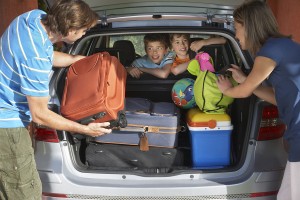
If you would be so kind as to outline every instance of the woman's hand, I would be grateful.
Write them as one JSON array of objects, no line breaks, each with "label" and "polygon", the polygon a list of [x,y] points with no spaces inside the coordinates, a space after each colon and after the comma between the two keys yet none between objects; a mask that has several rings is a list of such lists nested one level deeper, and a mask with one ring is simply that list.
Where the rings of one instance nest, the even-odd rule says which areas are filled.
[{"label": "woman's hand", "polygon": [[241,68],[236,65],[232,64],[231,65],[232,67],[227,70],[232,72],[232,76],[234,80],[238,83],[243,83],[246,79],[247,78],[246,75],[242,72]]},{"label": "woman's hand", "polygon": [[228,77],[227,77],[223,75],[218,75],[217,85],[220,91],[224,94],[225,94],[224,92],[228,89],[233,87],[233,86],[231,82]]}]

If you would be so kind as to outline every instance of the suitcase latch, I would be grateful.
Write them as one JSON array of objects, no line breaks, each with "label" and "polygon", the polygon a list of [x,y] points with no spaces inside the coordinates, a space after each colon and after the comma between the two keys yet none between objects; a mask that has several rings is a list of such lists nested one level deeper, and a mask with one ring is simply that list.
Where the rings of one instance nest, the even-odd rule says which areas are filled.
[{"label": "suitcase latch", "polygon": [[158,133],[159,133],[160,130],[159,127],[148,126],[147,128],[147,132]]}]

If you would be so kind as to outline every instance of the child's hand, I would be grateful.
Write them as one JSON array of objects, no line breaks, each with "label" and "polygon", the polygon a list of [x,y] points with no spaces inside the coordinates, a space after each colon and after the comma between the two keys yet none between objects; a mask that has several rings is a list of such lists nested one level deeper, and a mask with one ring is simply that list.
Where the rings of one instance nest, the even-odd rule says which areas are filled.
[{"label": "child's hand", "polygon": [[233,87],[233,86],[231,82],[228,77],[227,77],[223,75],[220,75],[218,76],[217,85],[220,91],[224,94],[225,94],[224,92],[228,89]]},{"label": "child's hand", "polygon": [[203,46],[205,46],[204,40],[198,40],[200,41],[195,41],[191,43],[190,48],[191,50],[197,53]]},{"label": "child's hand", "polygon": [[143,72],[139,69],[136,67],[129,67],[125,69],[127,70],[127,72],[133,77],[139,79],[137,78],[141,78],[140,77]]}]

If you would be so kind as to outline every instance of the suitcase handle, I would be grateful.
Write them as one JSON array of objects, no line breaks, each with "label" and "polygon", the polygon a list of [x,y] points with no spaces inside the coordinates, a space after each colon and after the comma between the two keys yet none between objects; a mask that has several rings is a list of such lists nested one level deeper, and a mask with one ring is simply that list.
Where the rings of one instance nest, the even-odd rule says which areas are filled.
[{"label": "suitcase handle", "polygon": [[95,115],[84,118],[78,121],[80,123],[85,125],[90,123],[105,116],[106,114],[106,112],[101,112]]}]

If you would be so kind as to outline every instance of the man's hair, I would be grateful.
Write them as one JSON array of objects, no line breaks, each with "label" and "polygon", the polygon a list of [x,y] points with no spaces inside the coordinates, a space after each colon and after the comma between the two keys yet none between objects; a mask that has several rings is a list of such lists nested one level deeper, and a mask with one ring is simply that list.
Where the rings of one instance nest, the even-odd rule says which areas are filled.
[{"label": "man's hair", "polygon": [[235,9],[233,15],[235,22],[239,23],[245,27],[245,37],[246,47],[252,55],[255,55],[266,41],[269,37],[288,37],[283,35],[279,31],[277,22],[269,6],[264,2],[260,0],[248,0]]},{"label": "man's hair", "polygon": [[171,44],[175,38],[176,37],[182,37],[182,36],[186,39],[187,39],[190,44],[190,34],[186,33],[171,33],[170,35],[169,33],[169,39]]},{"label": "man's hair", "polygon": [[68,36],[69,31],[74,30],[78,30],[84,28],[88,29],[95,25],[96,25],[98,19],[98,15],[93,11],[91,9],[86,3],[81,0],[56,0],[45,17],[42,20],[43,24],[49,28],[51,32],[64,36]]},{"label": "man's hair", "polygon": [[149,33],[151,34],[146,34],[144,37],[144,45],[145,51],[146,51],[148,43],[151,42],[159,42],[164,45],[164,46],[166,49],[169,48],[170,44],[169,43],[168,34],[154,33]]}]

